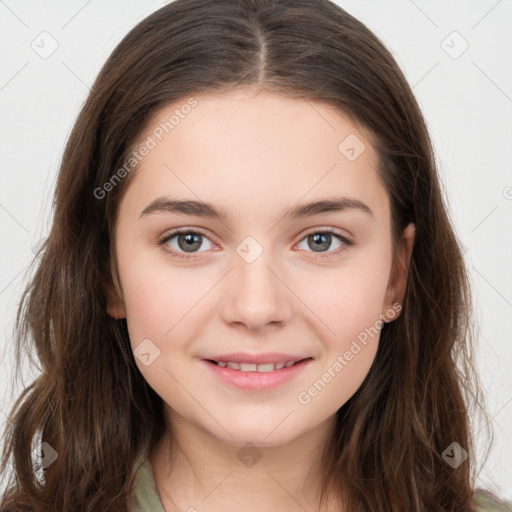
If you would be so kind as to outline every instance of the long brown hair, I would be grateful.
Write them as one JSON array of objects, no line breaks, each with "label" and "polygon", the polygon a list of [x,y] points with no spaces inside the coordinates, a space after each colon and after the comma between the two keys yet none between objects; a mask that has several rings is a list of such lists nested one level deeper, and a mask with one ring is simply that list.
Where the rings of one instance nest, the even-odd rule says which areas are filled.
[{"label": "long brown hair", "polygon": [[[476,459],[470,424],[473,410],[478,413],[483,399],[473,363],[470,288],[464,262],[445,204],[437,174],[435,158],[426,124],[408,83],[387,48],[360,22],[329,0],[176,0],[150,15],[129,32],[104,64],[77,119],[64,152],[55,193],[53,224],[34,273],[22,296],[16,318],[16,369],[23,352],[37,353],[41,374],[21,393],[8,418],[1,470],[5,473],[11,462],[14,479],[3,497],[1,511],[127,511],[137,461],[149,453],[166,428],[162,400],[146,382],[134,362],[125,319],[116,320],[107,315],[106,295],[117,281],[113,237],[119,200],[134,175],[131,171],[105,194],[94,194],[122,168],[151,116],[164,105],[201,93],[218,93],[240,86],[328,104],[350,116],[371,134],[379,156],[379,171],[391,199],[395,243],[406,225],[414,221],[416,232],[402,313],[395,321],[384,325],[374,364],[358,391],[337,412],[337,428],[323,455],[323,498],[332,494],[343,502],[347,511],[470,511]],[[40,479],[31,454],[34,441],[46,442],[58,455]],[[469,459],[454,469],[441,456],[454,441],[469,453]]]}]

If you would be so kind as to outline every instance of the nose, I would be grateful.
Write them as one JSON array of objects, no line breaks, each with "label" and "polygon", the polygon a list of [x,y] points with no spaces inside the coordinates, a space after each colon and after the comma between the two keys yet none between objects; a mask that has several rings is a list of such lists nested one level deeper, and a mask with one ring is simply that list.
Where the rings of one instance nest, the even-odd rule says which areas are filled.
[{"label": "nose", "polygon": [[224,321],[229,324],[243,326],[251,330],[257,330],[262,329],[269,325],[277,326],[287,323],[292,313],[292,295],[283,278],[270,257],[270,251],[264,250],[260,256],[250,263],[235,253],[233,260],[233,268],[226,277],[222,294],[224,298],[221,304],[221,313]]}]

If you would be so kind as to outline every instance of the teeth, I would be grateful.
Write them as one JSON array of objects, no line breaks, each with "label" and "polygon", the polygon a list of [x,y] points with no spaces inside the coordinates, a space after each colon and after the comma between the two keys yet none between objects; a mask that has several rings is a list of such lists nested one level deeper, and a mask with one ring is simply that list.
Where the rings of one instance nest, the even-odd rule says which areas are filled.
[{"label": "teeth", "polygon": [[255,372],[253,371],[258,371],[258,366],[257,364],[241,363],[240,366],[240,370],[243,371],[247,372],[248,371]]},{"label": "teeth", "polygon": [[285,363],[265,363],[261,364],[247,363],[240,363],[228,361],[229,362],[222,361],[218,361],[217,364],[222,367],[227,367],[231,369],[247,372],[258,372],[263,373],[290,367],[296,363],[293,361],[289,361]]}]

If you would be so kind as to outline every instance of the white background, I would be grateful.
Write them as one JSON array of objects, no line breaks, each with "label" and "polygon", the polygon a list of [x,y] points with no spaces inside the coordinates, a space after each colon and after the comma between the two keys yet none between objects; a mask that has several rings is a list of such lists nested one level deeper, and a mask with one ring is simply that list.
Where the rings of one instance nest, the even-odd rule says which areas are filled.
[{"label": "white background", "polygon": [[[480,483],[507,498],[512,498],[512,342],[510,336],[512,325],[512,171],[512,6],[510,0],[464,1],[389,0],[385,1],[338,0],[338,4],[364,23],[390,48],[410,83],[427,120],[435,146],[451,212],[473,279],[480,332],[478,343],[478,360],[495,434],[494,448],[481,474]],[[10,387],[13,358],[11,333],[14,315],[34,248],[49,231],[53,187],[64,145],[75,118],[101,65],[118,42],[136,23],[165,3],[138,0],[72,1],[0,0],[0,306],[1,317],[0,348],[0,428],[4,425],[5,415],[22,385],[29,385],[33,374],[27,370],[20,384]],[[44,46],[40,38],[45,38],[45,49],[51,48],[52,38],[59,44],[57,50],[44,60],[30,45]]]}]

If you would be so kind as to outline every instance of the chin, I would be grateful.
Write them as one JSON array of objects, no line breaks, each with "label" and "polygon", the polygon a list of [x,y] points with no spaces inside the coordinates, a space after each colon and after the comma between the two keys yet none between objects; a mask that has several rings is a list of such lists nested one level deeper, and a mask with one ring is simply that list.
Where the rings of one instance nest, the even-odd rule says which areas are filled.
[{"label": "chin", "polygon": [[276,425],[279,425],[279,420],[271,425],[260,424],[254,429],[254,425],[250,428],[235,428],[233,423],[228,428],[231,436],[222,431],[220,439],[227,444],[232,446],[241,447],[250,444],[263,448],[269,448],[284,445],[300,434],[298,431],[296,434],[285,430],[277,432],[281,429],[280,425],[276,430]]}]

